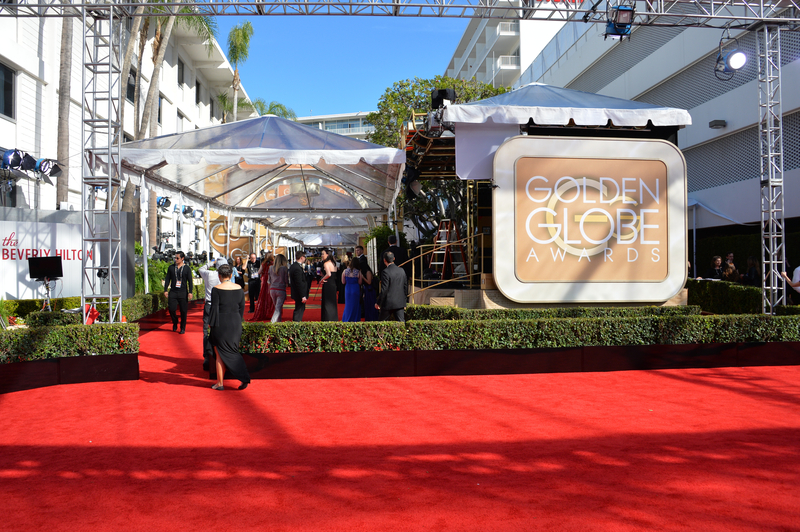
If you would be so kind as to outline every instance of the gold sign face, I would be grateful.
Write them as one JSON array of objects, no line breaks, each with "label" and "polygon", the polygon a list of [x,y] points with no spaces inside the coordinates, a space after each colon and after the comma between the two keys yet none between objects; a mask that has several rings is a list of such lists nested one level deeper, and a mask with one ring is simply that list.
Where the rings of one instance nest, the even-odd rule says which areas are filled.
[{"label": "gold sign face", "polygon": [[495,281],[502,293],[514,301],[535,303],[626,302],[660,302],[674,296],[684,286],[686,275],[686,168],[684,159],[678,148],[666,141],[526,136],[509,139],[496,151],[494,165],[493,222],[493,260]]},{"label": "gold sign face", "polygon": [[668,188],[666,167],[662,161],[522,157],[515,164],[515,275],[522,282],[582,281],[587,282],[607,282],[663,281],[668,273],[667,229],[668,225],[667,198]]}]

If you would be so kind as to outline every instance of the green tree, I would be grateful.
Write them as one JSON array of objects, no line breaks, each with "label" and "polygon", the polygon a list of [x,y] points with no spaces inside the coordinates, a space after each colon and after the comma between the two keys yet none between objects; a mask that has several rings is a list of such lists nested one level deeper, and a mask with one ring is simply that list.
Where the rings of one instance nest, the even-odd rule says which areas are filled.
[{"label": "green tree", "polygon": [[247,60],[249,53],[250,40],[253,34],[253,28],[250,22],[247,21],[241,25],[236,25],[231,29],[228,36],[228,58],[234,68],[234,75],[232,87],[234,92],[233,103],[233,122],[237,121],[238,115],[238,93],[240,85],[239,65]]},{"label": "green tree", "polygon": [[[232,114],[234,107],[233,98],[229,96],[226,92],[221,92],[216,95],[222,112],[222,123],[227,123],[227,118],[228,114]],[[237,101],[237,108],[240,109],[250,111],[254,109],[254,104],[245,98],[239,97]]]},{"label": "green tree", "polygon": [[253,106],[260,116],[273,115],[290,120],[296,120],[297,116],[294,111],[283,104],[276,101],[272,101],[268,104],[262,98],[258,98],[253,101]]},{"label": "green tree", "polygon": [[366,121],[376,129],[367,135],[367,141],[390,147],[399,147],[403,125],[412,119],[413,112],[424,113],[430,109],[432,90],[451,88],[456,90],[456,99],[453,103],[464,103],[487,98],[509,91],[506,87],[496,87],[474,80],[455,79],[445,76],[437,76],[430,79],[415,78],[398,81],[386,90],[379,100],[378,111],[367,114]]},{"label": "green tree", "polygon": [[[491,97],[509,91],[506,87],[496,87],[474,80],[464,80],[441,76],[430,79],[422,79],[418,78],[402,80],[395,83],[384,92],[378,104],[378,110],[367,115],[366,121],[375,127],[374,131],[366,136],[368,141],[390,147],[400,147],[403,125],[413,120],[413,112],[424,113],[430,109],[431,90],[450,88],[455,89],[456,99],[453,103],[465,103]],[[402,192],[398,198],[398,206],[402,208],[404,219],[410,221],[419,231],[423,241],[431,241],[436,231],[439,220],[446,218],[457,222],[462,237],[466,236],[466,182],[456,180],[426,180],[423,184],[423,193],[417,197],[411,197]]]},{"label": "green tree", "polygon": [[65,16],[62,20],[62,28],[60,58],[58,114],[57,125],[57,159],[63,166],[62,174],[57,179],[57,208],[60,209],[61,202],[68,201],[69,175],[69,128],[71,81],[71,66],[73,39],[73,16]]}]

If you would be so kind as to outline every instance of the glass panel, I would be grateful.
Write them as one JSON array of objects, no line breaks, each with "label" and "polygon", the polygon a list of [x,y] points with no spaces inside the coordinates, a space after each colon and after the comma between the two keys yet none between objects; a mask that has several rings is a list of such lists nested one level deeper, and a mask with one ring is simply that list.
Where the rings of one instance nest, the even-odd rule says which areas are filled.
[{"label": "glass panel", "polygon": [[14,81],[15,71],[0,63],[0,113],[6,116],[13,118],[14,116]]}]

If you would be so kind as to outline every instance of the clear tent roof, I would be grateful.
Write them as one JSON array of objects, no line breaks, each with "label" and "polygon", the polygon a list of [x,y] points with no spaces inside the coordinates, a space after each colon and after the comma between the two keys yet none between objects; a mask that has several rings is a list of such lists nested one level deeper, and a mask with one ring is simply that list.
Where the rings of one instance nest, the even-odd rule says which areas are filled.
[{"label": "clear tent roof", "polygon": [[239,215],[262,220],[269,227],[298,239],[309,245],[335,245],[333,235],[350,235],[342,239],[345,244],[374,224],[374,217],[388,212],[397,194],[405,157],[405,152],[336,134],[273,116],[266,116],[253,119],[123,144],[121,154],[124,166],[160,184]]}]

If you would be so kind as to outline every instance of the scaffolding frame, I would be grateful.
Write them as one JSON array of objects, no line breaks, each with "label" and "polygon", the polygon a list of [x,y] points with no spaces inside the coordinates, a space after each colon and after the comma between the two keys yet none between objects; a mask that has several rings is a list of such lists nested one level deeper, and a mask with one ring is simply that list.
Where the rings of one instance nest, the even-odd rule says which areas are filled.
[{"label": "scaffolding frame", "polygon": [[774,314],[776,307],[786,303],[786,285],[781,273],[785,268],[783,169],[783,143],[781,83],[781,49],[780,44],[781,26],[764,24],[757,31],[759,70],[758,76],[760,121],[759,130],[760,164],[761,229],[762,249],[762,295],[763,313]]},{"label": "scaffolding frame", "polygon": [[112,4],[99,4],[80,9],[83,25],[82,67],[82,143],[83,147],[82,168],[82,252],[81,307],[85,324],[91,309],[96,309],[97,304],[104,301],[107,305],[107,319],[109,323],[121,321],[122,288],[123,284],[121,262],[122,250],[120,201],[122,128],[120,123],[121,87],[121,65],[122,21],[125,14]]}]

